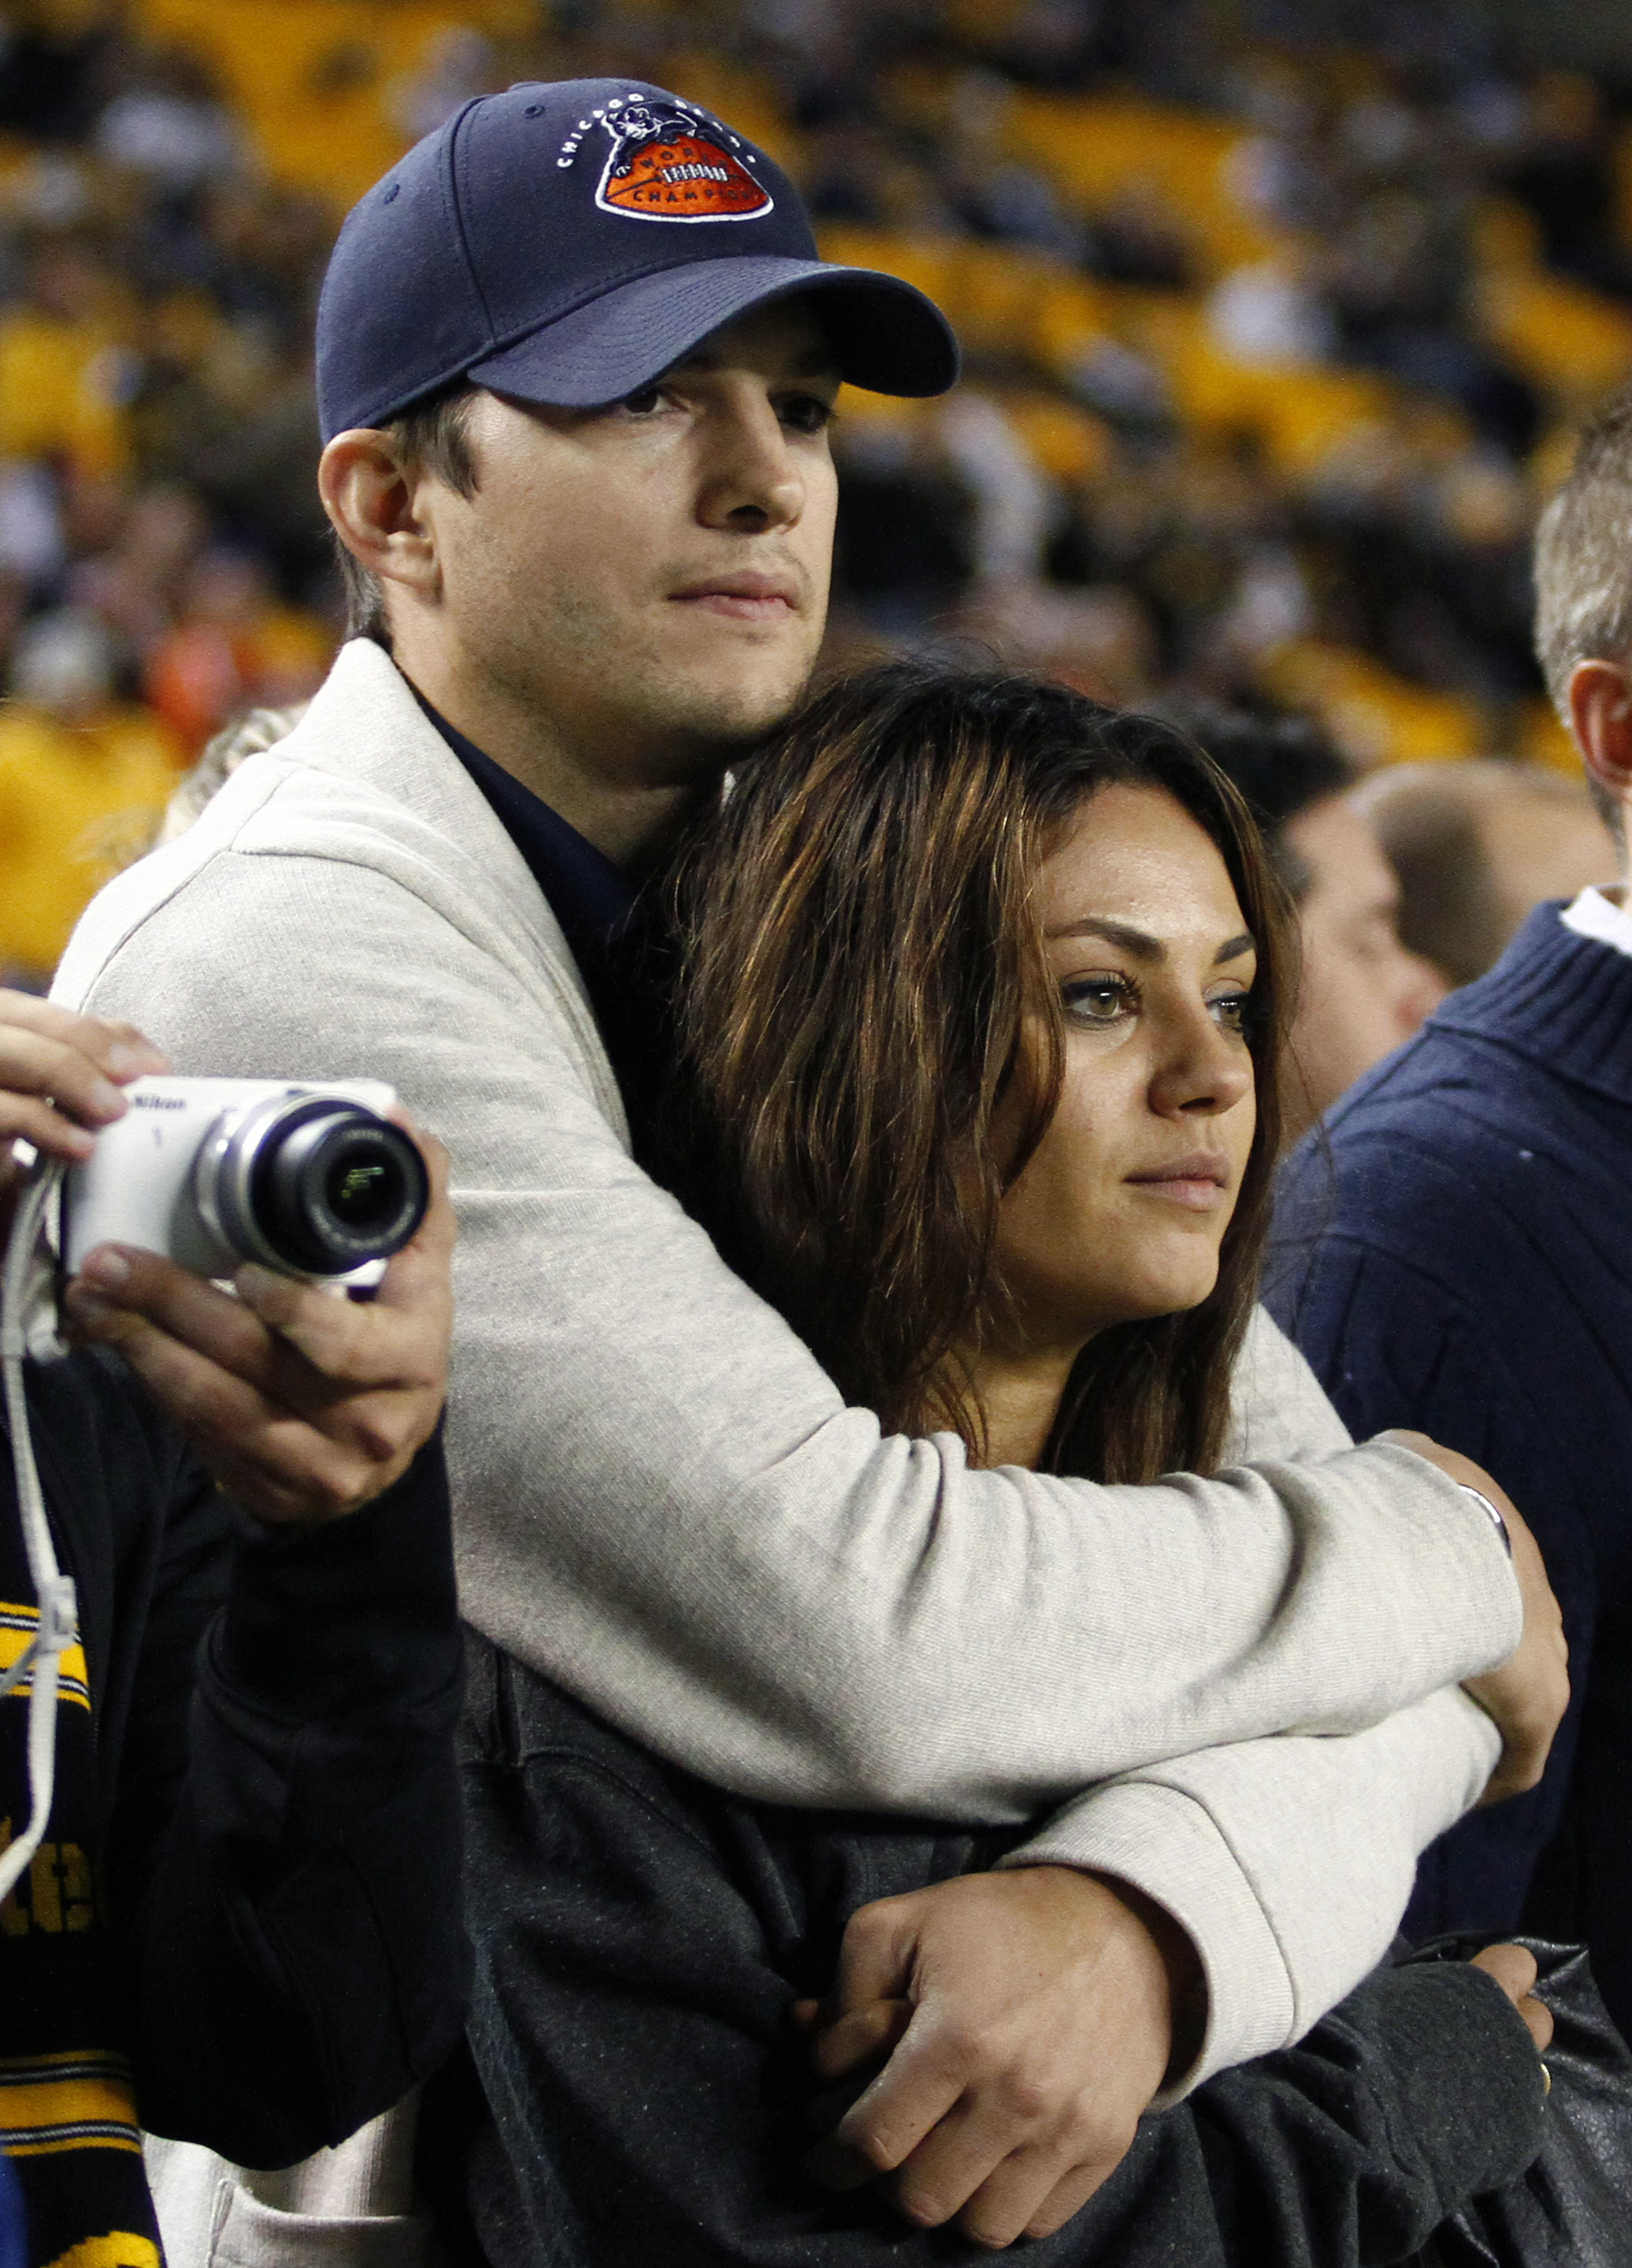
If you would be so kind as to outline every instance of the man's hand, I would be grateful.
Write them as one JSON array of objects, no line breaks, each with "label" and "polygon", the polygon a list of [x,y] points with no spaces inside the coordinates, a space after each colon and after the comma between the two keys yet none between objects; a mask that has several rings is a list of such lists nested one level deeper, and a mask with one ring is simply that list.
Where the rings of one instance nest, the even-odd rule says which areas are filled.
[{"label": "man's hand", "polygon": [[1132,1888],[1064,1867],[1041,1867],[966,1876],[863,1908],[849,1922],[833,1993],[824,2004],[804,2003],[795,2014],[817,2032],[813,2058],[823,2079],[838,2082],[890,2058],[807,2161],[829,2185],[848,2190],[886,2174],[899,2209],[918,2226],[937,2226],[954,2217],[967,2237],[994,2249],[1059,2228],[1111,2174],[1130,2146],[1138,2120],[1175,2059],[1174,2032],[1183,2029],[1180,2068],[1200,2042],[1200,1967],[1188,1939],[1172,1919]]},{"label": "man's hand", "polygon": [[73,1164],[90,1156],[96,1130],[122,1116],[129,1107],[121,1089],[138,1077],[165,1072],[167,1059],[134,1027],[78,1014],[33,996],[0,988],[0,1240],[9,1227],[19,1172],[11,1152],[14,1140],[24,1138],[44,1154]]},{"label": "man's hand", "polygon": [[399,1478],[434,1429],[444,1401],[452,1310],[450,1265],[454,1233],[445,1150],[400,1119],[426,1156],[433,1198],[417,1236],[391,1261],[377,1295],[366,1303],[250,1265],[239,1270],[236,1299],[161,1257],[129,1246],[99,1246],[66,1291],[65,1308],[76,1337],[117,1348],[229,1497],[262,1520],[283,1526],[317,1525],[357,1510]]},{"label": "man's hand", "polygon": [[1518,1645],[1506,1662],[1495,1670],[1465,1682],[1464,1689],[1495,1721],[1503,1738],[1503,1754],[1480,1801],[1487,1805],[1533,1788],[1540,1783],[1555,1734],[1569,1704],[1568,1651],[1560,1610],[1535,1540],[1509,1498],[1491,1476],[1468,1459],[1417,1433],[1396,1429],[1380,1436],[1422,1455],[1460,1484],[1472,1487],[1495,1502],[1506,1521],[1523,1607],[1524,1624]]}]

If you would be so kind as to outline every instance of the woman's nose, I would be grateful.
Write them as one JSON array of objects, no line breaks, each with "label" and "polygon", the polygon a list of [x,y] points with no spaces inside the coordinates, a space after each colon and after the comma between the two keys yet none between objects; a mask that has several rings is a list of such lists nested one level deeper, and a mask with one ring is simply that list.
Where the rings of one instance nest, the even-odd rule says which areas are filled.
[{"label": "woman's nose", "polygon": [[1239,1105],[1252,1092],[1254,1078],[1252,1060],[1243,1042],[1222,1028],[1205,1005],[1198,1014],[1187,1015],[1175,1030],[1152,1081],[1151,1105],[1163,1115],[1219,1116]]}]

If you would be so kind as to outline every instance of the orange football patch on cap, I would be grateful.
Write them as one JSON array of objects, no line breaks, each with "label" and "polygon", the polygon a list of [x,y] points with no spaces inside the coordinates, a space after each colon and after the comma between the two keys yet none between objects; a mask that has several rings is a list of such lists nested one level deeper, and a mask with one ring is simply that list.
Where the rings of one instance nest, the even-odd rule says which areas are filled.
[{"label": "orange football patch on cap", "polygon": [[738,160],[716,142],[694,134],[681,134],[659,141],[615,148],[597,192],[597,202],[603,209],[641,218],[676,221],[732,220],[755,217],[771,210],[773,198]]}]

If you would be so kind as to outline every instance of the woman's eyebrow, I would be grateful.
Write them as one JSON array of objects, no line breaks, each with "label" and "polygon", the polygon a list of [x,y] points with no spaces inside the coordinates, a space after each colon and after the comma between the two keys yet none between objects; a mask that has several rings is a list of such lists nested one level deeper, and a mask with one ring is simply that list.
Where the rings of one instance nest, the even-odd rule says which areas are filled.
[{"label": "woman's eyebrow", "polygon": [[[1166,947],[1160,939],[1135,927],[1107,917],[1092,916],[1047,932],[1049,939],[1079,937],[1099,937],[1116,946],[1135,958],[1155,966],[1166,959]],[[1250,933],[1243,932],[1227,940],[1216,954],[1214,966],[1223,966],[1255,950],[1255,942]]]},{"label": "woman's eyebrow", "polygon": [[1154,964],[1166,958],[1166,948],[1158,938],[1136,928],[1106,917],[1089,917],[1047,932],[1048,938],[1098,937],[1119,946],[1135,958]]}]

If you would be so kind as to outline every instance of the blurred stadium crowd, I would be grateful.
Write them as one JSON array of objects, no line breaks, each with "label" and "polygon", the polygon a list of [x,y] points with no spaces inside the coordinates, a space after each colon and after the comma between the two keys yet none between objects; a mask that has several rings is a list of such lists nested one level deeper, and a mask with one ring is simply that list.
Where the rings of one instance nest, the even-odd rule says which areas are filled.
[{"label": "blurred stadium crowd", "polygon": [[847,396],[834,433],[844,469],[835,654],[966,631],[1118,702],[1173,695],[1313,716],[1358,768],[1497,757],[1577,773],[1530,654],[1528,538],[1581,415],[1632,372],[1632,108],[1584,77],[1504,69],[1489,43],[1445,38],[1413,57],[1253,34],[1248,9],[1124,0],[6,0],[0,11],[0,973],[43,983],[80,905],[210,734],[246,707],[297,703],[319,682],[341,629],[337,586],[315,497],[310,333],[317,283],[339,216],[403,149],[471,94],[523,77],[631,72],[720,110],[786,163],[806,193],[830,255],[905,274],[945,306],[966,342],[967,378],[941,402]]}]

